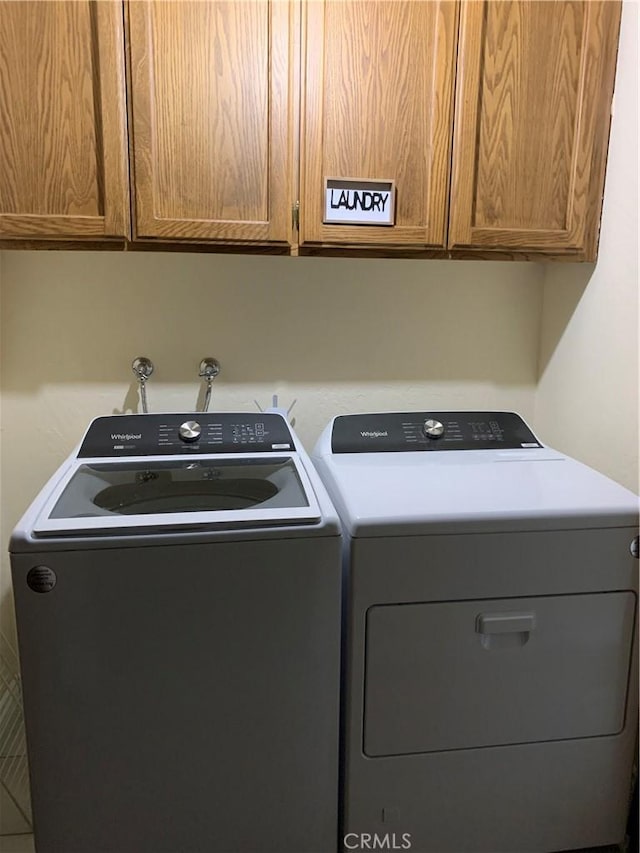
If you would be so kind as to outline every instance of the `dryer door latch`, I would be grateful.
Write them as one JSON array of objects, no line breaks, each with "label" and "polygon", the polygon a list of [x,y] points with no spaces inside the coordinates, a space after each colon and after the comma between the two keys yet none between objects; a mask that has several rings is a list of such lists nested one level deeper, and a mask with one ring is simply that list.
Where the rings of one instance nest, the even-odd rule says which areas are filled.
[{"label": "dryer door latch", "polygon": [[486,649],[499,649],[525,645],[529,639],[536,626],[536,616],[534,612],[528,611],[511,611],[507,612],[481,613],[476,618],[476,631],[480,636],[481,645]]}]

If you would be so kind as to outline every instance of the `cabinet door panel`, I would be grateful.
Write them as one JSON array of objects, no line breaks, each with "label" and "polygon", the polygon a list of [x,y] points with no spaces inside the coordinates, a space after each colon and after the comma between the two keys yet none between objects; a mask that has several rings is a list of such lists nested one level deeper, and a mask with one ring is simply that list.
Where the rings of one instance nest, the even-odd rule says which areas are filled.
[{"label": "cabinet door panel", "polygon": [[449,245],[522,249],[571,250],[590,257],[595,256],[608,135],[620,9],[618,2],[550,0],[492,0],[488,2],[463,2],[461,15],[454,142],[451,214]]},{"label": "cabinet door panel", "polygon": [[129,226],[126,124],[122,4],[115,2],[57,2],[36,2],[0,2],[0,102],[3,119],[0,123],[0,237],[83,237],[126,236]]},{"label": "cabinet door panel", "polygon": [[[457,3],[449,2],[363,0],[314,0],[303,5],[305,39],[301,147],[301,242],[444,246],[450,158],[455,29],[457,21]],[[396,222],[395,226],[323,225],[325,177],[393,180],[397,183]]]},{"label": "cabinet door panel", "polygon": [[288,241],[290,214],[290,78],[289,46],[292,9],[287,2],[258,0],[223,2],[216,0],[135,2],[129,3],[133,130],[136,196],[136,237],[273,241]]}]

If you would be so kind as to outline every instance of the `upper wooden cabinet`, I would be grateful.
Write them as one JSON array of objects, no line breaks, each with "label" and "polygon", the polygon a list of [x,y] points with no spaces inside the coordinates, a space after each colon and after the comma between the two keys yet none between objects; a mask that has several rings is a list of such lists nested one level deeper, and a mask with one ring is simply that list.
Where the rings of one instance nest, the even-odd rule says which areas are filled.
[{"label": "upper wooden cabinet", "polygon": [[123,18],[121,4],[106,2],[37,2],[0,2],[0,239],[21,237],[88,238],[123,237],[129,233],[127,150],[123,49]]},{"label": "upper wooden cabinet", "polygon": [[618,2],[546,0],[535,2],[492,1],[462,3],[458,55],[449,246],[579,252],[589,259],[595,259],[603,188],[620,11]]},{"label": "upper wooden cabinet", "polygon": [[[458,9],[454,2],[388,2],[384,0],[313,0],[302,5],[305,34],[302,85],[300,242],[351,243],[444,246],[446,236],[455,50]],[[324,225],[324,178],[394,180],[397,200],[395,225],[389,227],[354,225]]]},{"label": "upper wooden cabinet", "polygon": [[[352,251],[439,256],[596,259],[621,6],[619,0],[255,0],[53,0],[0,3],[0,238],[127,238],[141,244],[192,243],[260,247],[274,251]],[[384,226],[325,223],[325,179],[394,181],[396,198],[394,224]],[[299,205],[299,227],[291,215]]]},{"label": "upper wooden cabinet", "polygon": [[278,0],[233,0],[155,1],[128,3],[131,70],[131,104],[135,199],[134,236],[144,238],[276,242],[289,242],[291,225],[293,128],[292,123],[292,85],[290,52],[294,5]]},{"label": "upper wooden cabinet", "polygon": [[[609,0],[491,0],[366,2],[359,0],[313,0],[303,5],[306,27],[303,60],[301,159],[301,243],[397,248],[440,249],[467,256],[501,253],[595,259],[599,226],[621,5]],[[390,227],[323,225],[323,190],[326,177],[395,179],[397,188],[397,223]]]}]

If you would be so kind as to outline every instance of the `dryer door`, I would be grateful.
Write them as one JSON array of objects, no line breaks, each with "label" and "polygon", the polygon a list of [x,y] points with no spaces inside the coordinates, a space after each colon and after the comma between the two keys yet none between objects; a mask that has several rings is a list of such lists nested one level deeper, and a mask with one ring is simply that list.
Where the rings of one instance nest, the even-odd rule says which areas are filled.
[{"label": "dryer door", "polygon": [[453,602],[373,606],[367,613],[364,753],[373,757],[618,734],[624,725],[636,597],[630,592],[608,593]]}]

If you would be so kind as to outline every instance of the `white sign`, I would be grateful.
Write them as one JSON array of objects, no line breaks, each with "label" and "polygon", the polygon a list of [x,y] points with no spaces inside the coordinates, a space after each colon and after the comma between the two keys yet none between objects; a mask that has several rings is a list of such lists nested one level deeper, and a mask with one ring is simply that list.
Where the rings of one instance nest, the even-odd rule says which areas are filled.
[{"label": "white sign", "polygon": [[325,207],[324,224],[351,224],[391,226],[395,223],[395,181],[325,178]]}]

